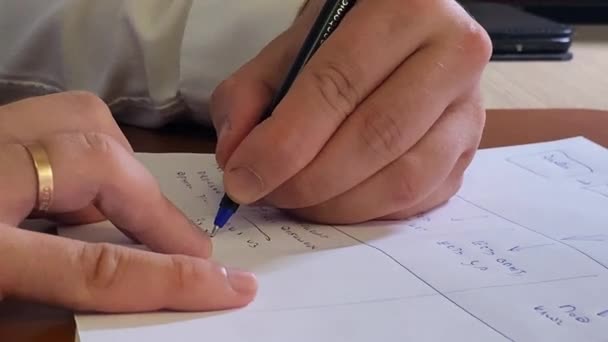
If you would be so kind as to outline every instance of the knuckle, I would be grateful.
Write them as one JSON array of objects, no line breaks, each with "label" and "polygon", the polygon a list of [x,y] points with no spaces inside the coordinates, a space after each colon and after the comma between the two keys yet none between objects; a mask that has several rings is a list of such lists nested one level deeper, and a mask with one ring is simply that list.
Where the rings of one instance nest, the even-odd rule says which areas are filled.
[{"label": "knuckle", "polygon": [[297,176],[287,182],[272,193],[269,200],[276,206],[285,209],[292,209],[308,207],[318,204],[319,194],[323,192],[318,190],[324,188],[319,183],[312,183],[306,180],[306,177],[302,174]]},{"label": "knuckle", "polygon": [[104,121],[111,118],[111,113],[108,107],[104,101],[99,97],[92,92],[84,91],[68,91],[63,94],[83,113]]},{"label": "knuckle", "polygon": [[443,185],[446,189],[444,197],[440,199],[443,202],[445,202],[458,193],[458,192],[462,187],[464,183],[464,176],[463,172],[459,172],[452,175],[447,179],[445,184]]},{"label": "knuckle", "polygon": [[331,111],[336,115],[338,122],[343,121],[356,107],[359,102],[360,96],[351,75],[357,75],[356,70],[349,70],[348,66],[331,62],[326,62],[322,67],[314,69],[311,73],[315,86],[322,99],[329,107]]},{"label": "knuckle", "polygon": [[24,184],[20,179],[25,179],[31,182],[36,182],[35,174],[32,172],[26,173],[18,166],[29,165],[31,162],[31,158],[24,145],[19,143],[4,143],[0,142],[0,188],[3,192],[0,196],[4,203],[0,208],[1,228],[3,223],[9,223],[13,225],[18,226],[22,219],[30,212],[35,200],[35,195],[29,191],[25,191]]},{"label": "knuckle", "polygon": [[464,173],[460,172],[455,178],[456,179],[452,181],[452,185],[449,197],[451,197],[457,193],[462,187],[464,183]]},{"label": "knuckle", "polygon": [[361,133],[361,138],[364,145],[370,150],[382,157],[392,160],[393,157],[402,153],[402,147],[403,135],[400,128],[394,113],[384,110],[366,112]]},{"label": "knuckle", "polygon": [[81,122],[79,126],[80,130],[89,130],[105,132],[115,137],[117,142],[130,152],[133,152],[133,148],[121,131],[114,118],[110,109],[103,100],[92,92],[84,91],[69,91],[61,94],[64,100],[67,104],[68,112],[73,116],[79,116],[78,120]]},{"label": "knuckle", "polygon": [[278,160],[287,170],[294,171],[298,171],[305,167],[312,157],[310,155],[310,148],[305,143],[301,136],[291,135],[284,135],[281,137],[277,137],[272,152],[272,158]]},{"label": "knuckle", "polygon": [[126,254],[111,244],[103,243],[97,244],[85,244],[80,251],[79,260],[83,265],[83,284],[81,294],[77,297],[80,304],[90,303],[93,301],[99,302],[104,295],[110,293],[111,289],[115,287],[120,277],[120,270],[122,270],[127,262]]},{"label": "knuckle", "polygon": [[465,103],[462,109],[462,113],[466,118],[466,128],[465,132],[469,132],[471,138],[477,140],[481,137],[486,124],[486,117],[487,115],[480,92],[480,87],[476,86],[472,93],[466,94]]},{"label": "knuckle", "polygon": [[420,168],[417,167],[417,162],[410,157],[400,162],[400,167],[402,171],[402,176],[395,181],[393,188],[393,202],[400,206],[405,208],[409,207],[418,201],[421,195],[420,190],[420,183],[418,178],[414,176],[416,173],[410,171]]},{"label": "knuckle", "polygon": [[116,149],[119,145],[111,136],[98,132],[76,132],[72,133],[63,133],[55,135],[50,138],[49,143],[59,151],[69,160],[73,163],[80,165],[86,165],[90,164],[99,165],[105,169],[113,165],[109,162],[114,161]]},{"label": "knuckle", "polygon": [[463,177],[466,170],[472,162],[476,154],[477,150],[476,146],[472,146],[464,150],[460,155],[457,161],[453,170],[452,171],[453,175],[449,176]]},{"label": "knuckle", "polygon": [[82,138],[83,146],[94,155],[111,155],[114,143],[113,138],[105,134],[97,132],[82,132]]},{"label": "knuckle", "polygon": [[493,48],[491,40],[487,32],[479,23],[472,19],[470,19],[465,21],[460,32],[460,45],[463,50],[467,52],[467,58],[470,58],[474,60],[476,64],[485,65],[491,58]]},{"label": "knuckle", "polygon": [[174,285],[172,290],[181,291],[186,291],[192,288],[192,284],[201,284],[206,282],[209,271],[207,267],[201,267],[205,264],[196,259],[181,255],[170,255],[172,268],[174,275],[172,279],[174,280]]},{"label": "knuckle", "polygon": [[221,81],[217,87],[213,91],[211,95],[210,100],[211,104],[215,104],[219,102],[224,98],[231,95],[232,91],[239,83],[236,76],[232,75],[231,76]]},{"label": "knuckle", "polygon": [[393,201],[397,204],[401,206],[408,207],[416,201],[417,197],[416,187],[411,179],[407,177],[400,177],[394,185],[394,192]]},{"label": "knuckle", "polygon": [[232,102],[232,98],[238,97],[239,90],[238,88],[241,84],[236,75],[232,75],[228,78],[223,80],[214,90],[211,95],[209,103],[209,115],[212,123],[217,134],[219,134],[222,127],[227,124],[230,125],[230,115],[235,114],[228,111],[230,111],[229,107]]},{"label": "knuckle", "polygon": [[291,200],[291,207],[309,207],[318,204],[316,200],[320,192],[315,190],[316,187],[313,187],[312,184],[305,182],[295,182],[288,191],[288,195],[284,197],[288,200]]},{"label": "knuckle", "polygon": [[[58,197],[56,203],[59,207],[65,205],[71,208],[82,201],[88,202],[99,197],[101,188],[124,181],[126,176],[132,176],[132,172],[125,172],[126,160],[121,152],[126,150],[112,137],[102,133],[94,132],[77,132],[73,133],[63,133],[52,136],[46,141],[50,151],[51,156],[62,156],[63,163],[57,166],[69,167],[69,171],[59,172],[64,177],[57,177],[57,187],[64,190],[57,195],[64,194]],[[131,191],[138,190],[133,188],[143,181],[137,178],[131,181]],[[127,189],[121,188],[117,190],[125,191]]]},{"label": "knuckle", "polygon": [[477,134],[477,135],[481,135],[482,132],[485,127],[486,121],[486,110],[482,108],[477,108],[473,110],[472,111],[471,116],[473,121],[474,127],[474,129]]}]

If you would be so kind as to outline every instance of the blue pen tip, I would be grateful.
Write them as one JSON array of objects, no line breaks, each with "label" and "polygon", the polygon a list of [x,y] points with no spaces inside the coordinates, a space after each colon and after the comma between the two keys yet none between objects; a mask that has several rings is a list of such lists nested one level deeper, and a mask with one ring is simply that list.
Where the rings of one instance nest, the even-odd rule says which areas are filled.
[{"label": "blue pen tip", "polygon": [[226,194],[222,199],[217,213],[214,222],[214,228],[212,234],[213,237],[216,234],[218,230],[224,227],[232,216],[238,209],[240,205],[232,201]]},{"label": "blue pen tip", "polygon": [[228,208],[224,207],[220,207],[214,221],[214,225],[220,228],[223,228],[226,224],[232,215],[233,215],[234,211]]}]

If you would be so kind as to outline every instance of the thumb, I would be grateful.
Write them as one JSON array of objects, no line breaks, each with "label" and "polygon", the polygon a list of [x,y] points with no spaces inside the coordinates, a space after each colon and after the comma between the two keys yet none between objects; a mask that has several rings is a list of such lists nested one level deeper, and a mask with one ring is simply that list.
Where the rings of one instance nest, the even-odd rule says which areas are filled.
[{"label": "thumb", "polygon": [[249,133],[255,128],[266,108],[270,105],[273,96],[289,69],[313,19],[315,7],[309,6],[302,14],[296,18],[293,25],[272,41],[252,59],[219,85],[214,92],[211,98],[210,110],[213,123],[218,136],[216,151],[217,163],[223,168],[232,154]]}]

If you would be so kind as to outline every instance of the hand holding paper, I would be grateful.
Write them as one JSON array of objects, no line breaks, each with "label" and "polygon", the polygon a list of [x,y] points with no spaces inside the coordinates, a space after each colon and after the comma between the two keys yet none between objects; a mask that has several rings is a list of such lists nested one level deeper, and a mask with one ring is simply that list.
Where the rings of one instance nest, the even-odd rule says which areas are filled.
[{"label": "hand holding paper", "polygon": [[[0,108],[0,255],[0,298],[11,297],[54,304],[74,309],[108,312],[125,312],[167,309],[194,310],[198,311],[242,306],[250,302],[255,295],[256,283],[252,274],[230,271],[208,259],[212,252],[210,239],[163,195],[157,181],[137,159],[103,103],[90,95],[78,93],[65,93],[24,100]],[[124,232],[147,246],[151,251],[136,250],[111,244],[90,244],[16,228],[35,206],[37,177],[32,159],[21,142],[36,142],[44,152],[52,169],[53,196],[48,213],[50,219],[61,222],[86,223],[107,219]]]}]

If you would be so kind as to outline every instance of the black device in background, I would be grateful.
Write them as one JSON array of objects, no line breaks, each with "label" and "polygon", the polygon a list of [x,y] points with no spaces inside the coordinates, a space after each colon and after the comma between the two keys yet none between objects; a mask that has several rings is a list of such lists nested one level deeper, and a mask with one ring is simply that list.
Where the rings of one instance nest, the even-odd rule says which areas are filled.
[{"label": "black device in background", "polygon": [[[598,24],[603,25],[608,24],[608,0],[499,0],[502,2],[513,4],[522,8],[531,13],[550,19],[564,23],[573,24],[577,24],[594,25]],[[478,3],[486,0],[476,0]],[[498,2],[493,0],[489,2]]]},{"label": "black device in background", "polygon": [[567,61],[573,57],[570,51],[573,33],[573,28],[569,25],[561,23],[529,13],[517,7],[499,3],[481,3],[473,2],[461,4],[476,21],[480,23],[488,33],[492,41],[493,47],[492,61],[517,60],[550,60]]}]

